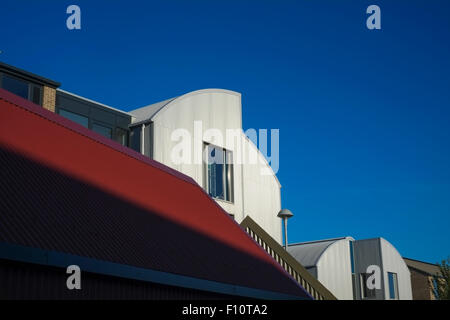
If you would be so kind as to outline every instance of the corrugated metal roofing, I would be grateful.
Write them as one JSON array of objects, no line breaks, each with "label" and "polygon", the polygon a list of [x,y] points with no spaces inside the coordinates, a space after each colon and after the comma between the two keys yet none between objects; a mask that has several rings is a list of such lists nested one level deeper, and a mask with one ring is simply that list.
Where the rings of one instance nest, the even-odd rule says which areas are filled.
[{"label": "corrugated metal roofing", "polygon": [[429,274],[430,275],[441,275],[441,273],[438,265],[412,259],[407,258],[403,258],[407,266],[418,270]]},{"label": "corrugated metal roofing", "polygon": [[338,238],[322,240],[317,241],[292,244],[288,245],[288,252],[298,261],[306,268],[315,266],[324,251],[331,245],[337,241],[342,240],[347,238],[342,236],[342,238]]},{"label": "corrugated metal roofing", "polygon": [[142,124],[152,120],[157,113],[176,99],[183,99],[193,95],[201,94],[206,93],[224,93],[234,95],[240,97],[240,93],[225,89],[211,88],[209,89],[203,89],[192,91],[182,95],[172,98],[153,104],[144,107],[129,111],[135,118],[132,125]]},{"label": "corrugated metal roofing", "polygon": [[102,260],[220,282],[308,298],[306,292],[260,247],[192,179],[117,143],[12,94],[0,89],[0,195],[0,241],[8,243],[67,253]]},{"label": "corrugated metal roofing", "polygon": [[129,110],[129,114],[133,115],[135,117],[134,124],[137,124],[145,122],[151,120],[152,117],[160,110],[165,106],[172,101],[178,97],[174,97],[160,102],[143,107],[130,111]]}]

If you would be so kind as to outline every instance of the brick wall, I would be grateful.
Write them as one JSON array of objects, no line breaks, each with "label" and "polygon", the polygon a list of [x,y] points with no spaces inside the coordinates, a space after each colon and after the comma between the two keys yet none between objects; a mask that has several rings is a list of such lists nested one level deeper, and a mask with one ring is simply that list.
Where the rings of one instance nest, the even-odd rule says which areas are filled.
[{"label": "brick wall", "polygon": [[435,298],[431,288],[432,281],[432,277],[428,275],[411,268],[410,267],[411,277],[411,282],[413,294],[413,300],[434,300]]},{"label": "brick wall", "polygon": [[56,90],[53,88],[52,88],[45,86],[44,85],[43,92],[42,106],[46,109],[52,112],[55,112],[56,96]]}]

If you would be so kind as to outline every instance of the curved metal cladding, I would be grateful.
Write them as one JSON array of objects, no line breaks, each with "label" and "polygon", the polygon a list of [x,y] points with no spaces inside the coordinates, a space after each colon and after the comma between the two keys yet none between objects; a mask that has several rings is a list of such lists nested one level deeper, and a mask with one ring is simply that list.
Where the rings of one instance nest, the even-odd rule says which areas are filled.
[{"label": "curved metal cladding", "polygon": [[[181,174],[72,122],[0,89],[0,244],[16,245],[92,259],[99,261],[148,270],[205,281],[215,284],[226,284],[236,288],[236,295],[244,295],[237,289],[246,288],[258,291],[258,298],[286,298],[311,299],[309,295],[260,247],[190,178]],[[207,291],[216,291],[212,284]]]}]

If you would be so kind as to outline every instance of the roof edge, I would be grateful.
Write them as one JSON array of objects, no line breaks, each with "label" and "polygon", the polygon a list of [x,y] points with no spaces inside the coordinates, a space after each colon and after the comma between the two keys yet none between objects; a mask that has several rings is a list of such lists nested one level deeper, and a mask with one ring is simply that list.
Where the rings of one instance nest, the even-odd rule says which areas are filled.
[{"label": "roof edge", "polygon": [[0,242],[0,259],[8,260],[41,265],[65,268],[69,265],[78,265],[82,271],[110,276],[147,282],[198,290],[234,296],[238,296],[262,299],[287,300],[306,300],[302,297],[279,292],[248,287],[192,277],[188,276],[149,269],[81,256],[60,252],[2,242]]},{"label": "roof edge", "polygon": [[115,108],[99,102],[89,99],[84,97],[62,89],[58,88],[57,91],[79,99],[84,101],[98,105],[117,112],[128,115],[128,116],[133,117],[133,115],[125,111]]},{"label": "roof edge", "polygon": [[409,258],[405,257],[401,257],[405,260],[409,260],[421,263],[427,264],[433,266],[438,266],[438,264],[434,264],[434,263],[427,262],[420,260]]},{"label": "roof edge", "polygon": [[33,81],[49,86],[53,88],[57,88],[62,84],[60,83],[55,81],[38,75],[22,69],[16,67],[2,62],[0,62],[0,71],[1,71],[13,74],[17,74],[19,77],[23,77],[25,80],[29,80]]},{"label": "roof edge", "polygon": [[307,244],[319,243],[323,242],[332,241],[337,241],[347,239],[352,241],[356,241],[355,240],[353,237],[349,236],[344,236],[346,237],[339,237],[326,239],[309,241],[305,242],[300,242],[288,244],[288,247],[293,246]]},{"label": "roof edge", "polygon": [[[207,89],[202,89],[191,91],[176,97],[170,98],[148,105],[149,106],[165,101],[168,102],[165,104],[152,115],[151,117],[132,124],[133,126],[150,122],[154,120],[162,110],[171,105],[173,102],[182,100],[191,96],[208,93],[223,93],[233,95],[241,98],[241,93],[234,91],[226,89],[214,88],[205,88]],[[133,110],[135,110],[147,107],[146,106],[139,108]],[[131,109],[130,113],[134,111]]]},{"label": "roof edge", "polygon": [[20,108],[24,109],[60,126],[64,127],[97,142],[125,155],[147,164],[179,179],[198,187],[198,188],[203,189],[190,177],[182,173],[144,155],[120,144],[95,132],[59,115],[47,110],[40,106],[33,103],[6,90],[0,88],[0,98]]}]

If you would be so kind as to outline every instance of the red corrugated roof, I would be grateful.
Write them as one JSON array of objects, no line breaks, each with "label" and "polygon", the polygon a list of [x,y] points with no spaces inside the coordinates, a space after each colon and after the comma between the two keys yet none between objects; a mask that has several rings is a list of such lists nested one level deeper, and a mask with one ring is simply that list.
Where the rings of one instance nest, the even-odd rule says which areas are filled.
[{"label": "red corrugated roof", "polygon": [[305,293],[264,250],[257,245],[203,190],[190,178],[117,143],[30,102],[0,89],[0,137],[2,176],[0,183],[2,199],[0,206],[0,241],[59,251],[152,269],[306,297]]}]

